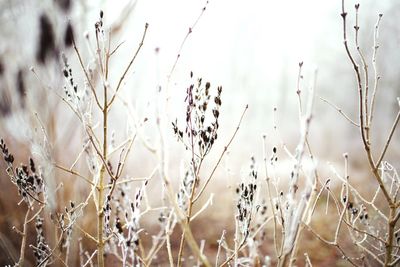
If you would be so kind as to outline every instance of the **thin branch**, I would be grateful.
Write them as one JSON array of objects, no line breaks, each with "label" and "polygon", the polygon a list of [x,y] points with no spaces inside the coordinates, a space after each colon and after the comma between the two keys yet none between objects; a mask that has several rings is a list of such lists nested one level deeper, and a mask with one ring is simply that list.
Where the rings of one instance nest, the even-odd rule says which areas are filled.
[{"label": "thin branch", "polygon": [[310,267],[314,267],[313,266],[309,257],[308,253],[304,253],[305,260],[306,262],[306,266]]},{"label": "thin branch", "polygon": [[109,58],[110,57],[119,49],[121,45],[125,43],[125,41],[123,41],[117,45],[115,49],[114,47],[114,50],[109,54]]},{"label": "thin branch", "polygon": [[316,237],[321,241],[326,244],[329,245],[335,246],[340,252],[345,259],[355,267],[360,266],[354,262],[349,256],[347,256],[343,249],[340,246],[340,245],[335,242],[329,241],[325,239],[320,235],[312,229],[312,227],[308,225],[303,223],[304,226]]},{"label": "thin branch", "polygon": [[27,221],[28,224],[32,222],[34,220],[35,220],[38,215],[42,212],[45,207],[44,205],[42,206],[41,206],[39,210]]},{"label": "thin branch", "polygon": [[[136,177],[134,178],[129,178],[121,180],[116,182],[116,185],[123,184],[123,183],[127,183],[139,181],[145,181],[151,178],[147,177]],[[111,185],[107,185],[106,188],[112,187],[111,186]]]},{"label": "thin branch", "polygon": [[115,92],[111,99],[105,108],[108,108],[113,102],[116,96],[127,73],[128,72],[140,51],[144,43],[144,42],[149,24],[147,23],[146,22],[145,27],[141,41],[134,55],[120,78],[120,79],[115,90]]},{"label": "thin branch", "polygon": [[379,46],[378,42],[379,28],[380,22],[383,14],[379,14],[378,19],[375,25],[374,36],[374,43],[373,52],[372,63],[374,71],[374,87],[371,99],[369,119],[369,124],[373,123],[372,122],[374,111],[375,104],[376,94],[378,87],[378,83],[380,79],[380,77],[378,74],[377,65],[376,63],[377,53]]},{"label": "thin branch", "polygon": [[[55,252],[57,248],[59,248],[62,243],[64,239],[62,237],[64,233],[64,231],[63,231],[60,236],[59,240],[58,240],[56,245],[55,246],[47,255],[37,266],[38,267],[42,267],[40,266],[46,265],[46,263],[54,253]],[[32,245],[31,246],[32,248]]]},{"label": "thin branch", "polygon": [[300,62],[299,64],[299,68],[297,80],[297,89],[296,93],[298,97],[299,117],[299,121],[301,121],[301,117],[303,112],[301,96],[301,93],[300,82],[303,77],[301,73],[303,64],[303,62]]},{"label": "thin branch", "polygon": [[356,47],[359,57],[361,60],[364,72],[364,82],[365,86],[364,90],[364,94],[365,124],[365,130],[366,134],[367,142],[369,142],[369,136],[370,130],[369,126],[368,113],[368,99],[369,83],[368,66],[366,62],[365,58],[360,48],[360,46],[358,40],[358,35],[360,27],[358,23],[359,9],[359,4],[355,4],[356,14],[356,23],[354,27],[355,31],[355,41]]},{"label": "thin branch", "polygon": [[209,176],[197,195],[193,200],[193,203],[197,201],[205,189],[212,178],[223,157],[226,152],[234,139],[237,133],[240,128],[241,123],[246,112],[248,108],[248,105],[246,105],[244,110],[243,111],[238,124],[231,138],[228,143],[224,148],[218,160]]},{"label": "thin branch", "polygon": [[128,145],[128,148],[122,160],[119,161],[118,166],[115,177],[116,180],[118,180],[118,179],[121,175],[125,166],[126,166],[126,162],[131,150],[133,144],[136,138],[137,134],[137,132],[130,141]]},{"label": "thin branch", "polygon": [[96,145],[93,139],[93,136],[87,132],[90,140],[97,153],[97,154],[102,161],[104,167],[107,171],[107,172],[114,181],[115,179],[115,178],[108,166],[108,165],[103,156],[103,155],[100,150]]},{"label": "thin branch", "polygon": [[346,183],[349,188],[352,192],[354,194],[365,203],[368,205],[370,205],[382,218],[387,221],[388,219],[386,215],[374,204],[375,197],[370,201],[369,201],[362,196],[357,190],[357,189],[345,180],[337,171],[331,164],[330,166],[332,171],[342,182]]},{"label": "thin branch", "polygon": [[98,242],[98,240],[90,234],[83,229],[82,229],[76,222],[74,226],[84,234],[84,236],[88,238],[97,244]]},{"label": "thin branch", "polygon": [[72,38],[72,41],[74,49],[78,57],[82,70],[83,70],[87,80],[90,88],[91,88],[93,94],[97,105],[101,110],[102,108],[102,107],[100,103],[96,92],[94,87],[91,82],[89,76],[87,72],[80,54],[75,42],[74,38]]},{"label": "thin branch", "polygon": [[270,203],[270,206],[272,211],[274,226],[274,233],[273,237],[274,243],[275,253],[277,257],[279,257],[279,253],[277,237],[277,221],[275,212],[275,208],[273,204],[272,196],[271,191],[270,179],[268,171],[267,163],[266,144],[266,137],[267,136],[263,135],[263,150],[264,164],[266,181],[268,194],[268,198]]},{"label": "thin branch", "polygon": [[91,263],[93,257],[96,255],[97,251],[96,249],[92,254],[93,255],[88,256],[88,258],[85,264],[82,265],[82,267],[86,267],[89,263]]},{"label": "thin branch", "polygon": [[80,158],[87,148],[90,142],[88,140],[84,145],[79,153],[76,158],[74,162],[72,163],[70,168],[68,169],[72,170],[78,162]]},{"label": "thin branch", "polygon": [[73,175],[83,179],[86,182],[93,186],[96,185],[86,177],[75,171],[71,169],[68,169],[62,166],[55,163],[54,166],[55,167],[59,169],[69,173]]},{"label": "thin branch", "polygon": [[168,88],[172,75],[176,67],[178,61],[181,55],[182,50],[188,38],[193,31],[200,19],[203,15],[206,9],[206,7],[208,3],[208,0],[202,9],[199,15],[195,21],[189,29],[187,33],[182,41],[175,61],[167,77],[167,88]]},{"label": "thin branch", "polygon": [[31,208],[28,206],[24,221],[23,228],[23,232],[20,232],[20,233],[22,237],[20,249],[20,256],[17,264],[15,265],[18,266],[24,266],[25,256],[25,250],[27,239],[27,229],[29,220],[28,220]]},{"label": "thin branch", "polygon": [[389,144],[392,139],[394,133],[398,125],[400,118],[400,111],[398,112],[393,124],[388,137],[386,140],[386,142],[383,151],[382,151],[380,156],[376,164],[376,168],[379,168],[380,164],[382,161],[384,157],[389,146]]},{"label": "thin branch", "polygon": [[343,109],[341,109],[333,103],[326,99],[321,97],[319,97],[320,99],[321,100],[329,105],[333,108],[348,121],[353,125],[357,127],[360,127],[360,125],[355,122],[347,115],[341,110]]},{"label": "thin branch", "polygon": [[214,194],[211,194],[209,198],[205,204],[193,215],[191,216],[190,221],[192,221],[205,210],[208,206],[212,206],[213,202],[213,200]]},{"label": "thin branch", "polygon": [[390,206],[394,206],[391,197],[388,192],[380,175],[377,170],[376,164],[374,162],[369,141],[367,140],[365,128],[364,113],[363,92],[362,87],[361,76],[359,66],[355,61],[349,49],[347,41],[346,18],[347,14],[344,9],[344,0],[342,0],[342,11],[341,15],[343,20],[343,40],[347,56],[350,60],[354,70],[356,76],[358,92],[359,96],[359,110],[360,128],[361,138],[364,145],[364,149],[367,155],[368,161],[374,175],[382,191],[387,202]]}]

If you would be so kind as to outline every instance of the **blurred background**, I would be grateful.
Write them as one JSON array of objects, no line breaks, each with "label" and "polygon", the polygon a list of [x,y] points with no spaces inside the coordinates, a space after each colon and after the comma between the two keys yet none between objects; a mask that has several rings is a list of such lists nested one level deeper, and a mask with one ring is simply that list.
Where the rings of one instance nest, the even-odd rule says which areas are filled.
[{"label": "blurred background", "polygon": [[[281,141],[294,153],[300,134],[297,89],[299,63],[303,62],[300,84],[302,101],[306,104],[308,90],[316,80],[316,92],[309,141],[321,170],[327,169],[327,162],[342,164],[342,153],[349,152],[354,177],[362,178],[367,174],[361,171],[366,166],[358,130],[319,97],[329,100],[356,122],[358,106],[355,77],[343,46],[341,11],[341,1],[288,1],[255,0],[245,1],[230,0],[190,1],[181,0],[111,1],[70,1],[66,0],[42,1],[2,0],[0,6],[0,136],[5,139],[19,162],[26,162],[30,154],[40,162],[58,162],[64,166],[70,166],[82,149],[83,132],[76,117],[58,95],[62,95],[65,82],[62,73],[63,65],[59,53],[64,53],[70,62],[76,82],[84,87],[84,77],[75,53],[65,41],[66,29],[71,26],[78,47],[87,66],[94,64],[94,24],[98,19],[100,10],[104,10],[104,29],[112,31],[111,47],[121,45],[110,63],[110,85],[114,87],[140,43],[145,23],[150,23],[143,47],[120,92],[121,98],[130,104],[135,117],[139,120],[148,119],[141,130],[144,139],[154,146],[158,145],[156,128],[157,92],[161,89],[167,99],[165,131],[169,158],[169,169],[172,179],[179,176],[182,162],[187,164],[190,159],[182,145],[176,141],[170,123],[177,118],[180,126],[184,126],[186,88],[190,85],[189,73],[211,83],[212,90],[223,87],[219,138],[204,166],[205,176],[233,134],[245,106],[250,105],[238,133],[220,167],[209,191],[216,193],[221,186],[235,187],[243,167],[247,167],[250,157],[254,156],[261,166],[263,156],[262,135],[266,134],[268,150],[277,145],[279,158],[284,162],[289,158],[283,151]],[[400,28],[397,19],[400,14],[400,4],[396,1],[379,1],[365,0],[360,2],[359,21],[360,25],[359,42],[369,64],[371,85],[373,81],[372,57],[374,42],[374,27],[380,13],[384,15],[380,25],[377,59],[377,67],[380,79],[372,137],[378,154],[381,149],[398,109],[397,98],[400,94]],[[3,245],[9,243],[18,248],[18,240],[9,231],[12,225],[16,225],[24,212],[12,209],[19,200],[15,190],[2,167],[0,186],[8,189],[0,194],[0,227]],[[55,188],[62,182],[67,185],[54,199],[57,207],[71,198],[78,202],[82,197],[76,192],[85,192],[81,182],[49,166],[45,171],[48,181]],[[139,140],[134,146],[126,171],[132,177],[146,176],[153,170],[158,161]],[[111,114],[111,130],[117,144],[125,140],[133,123],[122,100],[117,103]],[[51,25],[54,36],[53,54],[40,56],[40,31],[44,14]],[[355,51],[354,38],[355,1],[346,1],[350,47]],[[392,165],[399,168],[400,138],[397,130],[387,155]],[[222,207],[229,197],[221,196],[215,200],[217,208]],[[87,173],[86,161],[78,160],[77,168]],[[228,222],[232,215],[233,209],[217,220]],[[158,192],[158,180],[150,183],[151,190]],[[282,169],[282,176],[289,176],[292,169]],[[94,118],[94,125],[98,122],[98,113]],[[278,131],[274,129],[275,121]]]}]

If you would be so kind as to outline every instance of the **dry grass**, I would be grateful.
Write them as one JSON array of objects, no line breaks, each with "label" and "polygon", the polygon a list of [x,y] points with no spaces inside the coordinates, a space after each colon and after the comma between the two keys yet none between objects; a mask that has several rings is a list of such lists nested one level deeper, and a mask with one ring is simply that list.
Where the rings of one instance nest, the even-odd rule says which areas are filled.
[{"label": "dry grass", "polygon": [[[385,159],[400,118],[400,110],[380,147],[376,146],[372,137],[375,133],[374,118],[380,77],[376,66],[380,15],[376,24],[372,59],[366,58],[358,44],[360,5],[355,5],[354,43],[348,40],[347,14],[342,0],[342,12],[344,48],[356,76],[358,99],[353,100],[358,107],[356,120],[352,119],[335,104],[323,99],[327,103],[349,122],[349,126],[358,128],[361,146],[356,157],[364,162],[357,168],[350,166],[353,157],[346,152],[336,165],[317,164],[318,157],[310,141],[317,90],[317,71],[313,74],[311,88],[303,88],[303,62],[299,63],[297,91],[299,122],[297,146],[291,150],[285,143],[275,122],[274,128],[278,143],[273,143],[269,136],[262,136],[258,150],[263,150],[262,159],[241,159],[241,173],[232,175],[224,162],[245,121],[249,105],[244,106],[229,135],[221,139],[220,122],[224,103],[224,90],[190,72],[190,82],[186,88],[183,119],[170,119],[168,86],[184,45],[206,9],[206,5],[183,40],[165,86],[157,85],[154,114],[140,115],[122,95],[126,80],[146,44],[146,36],[151,27],[146,23],[137,45],[121,73],[114,73],[110,63],[120,46],[111,44],[113,28],[106,28],[106,15],[101,10],[93,34],[86,37],[94,54],[87,54],[73,34],[72,24],[68,24],[64,46],[72,51],[59,56],[50,20],[43,14],[40,19],[41,30],[37,61],[45,67],[51,60],[59,69],[59,77],[64,76],[63,91],[49,90],[75,119],[74,127],[80,131],[78,147],[71,144],[68,151],[56,151],[56,118],[50,116],[44,121],[38,113],[33,114],[28,126],[31,136],[29,148],[15,142],[11,136],[1,141],[2,169],[0,185],[4,192],[0,198],[0,245],[2,252],[0,264],[20,266],[269,266],[348,266],[396,266],[400,260],[399,232],[400,204],[398,197],[400,182],[396,169]],[[112,118],[120,116],[116,108],[125,112],[126,126],[117,129]],[[172,151],[167,140],[173,136],[180,147]],[[25,91],[23,71],[18,76],[20,91]],[[32,67],[32,74],[41,82],[41,73]],[[3,116],[9,114],[12,108],[2,105]],[[368,68],[368,60],[372,62],[373,75]],[[131,164],[131,153],[139,163]]]}]

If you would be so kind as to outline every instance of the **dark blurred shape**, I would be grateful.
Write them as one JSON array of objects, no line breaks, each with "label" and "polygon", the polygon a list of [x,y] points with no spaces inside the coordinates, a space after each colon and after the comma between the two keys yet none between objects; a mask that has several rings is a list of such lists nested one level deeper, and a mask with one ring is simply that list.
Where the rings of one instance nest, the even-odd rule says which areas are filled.
[{"label": "dark blurred shape", "polygon": [[55,0],[56,4],[65,12],[68,12],[70,10],[71,6],[71,1],[69,0]]},{"label": "dark blurred shape", "polygon": [[44,64],[48,56],[56,53],[55,39],[52,25],[48,17],[44,14],[43,13],[40,17],[39,27],[40,27],[38,46],[37,51],[36,58],[39,63]]},{"label": "dark blurred shape", "polygon": [[65,32],[64,39],[64,43],[66,47],[70,47],[73,43],[74,35],[73,28],[70,22],[68,22]]},{"label": "dark blurred shape", "polygon": [[25,106],[26,89],[24,79],[24,71],[21,69],[20,68],[17,74],[16,83],[16,85],[17,91],[20,98],[20,103],[22,108],[26,107]]},{"label": "dark blurred shape", "polygon": [[11,99],[9,95],[8,91],[3,88],[0,93],[0,116],[4,117],[8,116],[11,112]]},{"label": "dark blurred shape", "polygon": [[0,59],[0,77],[3,75],[4,71],[4,67],[2,59]]}]

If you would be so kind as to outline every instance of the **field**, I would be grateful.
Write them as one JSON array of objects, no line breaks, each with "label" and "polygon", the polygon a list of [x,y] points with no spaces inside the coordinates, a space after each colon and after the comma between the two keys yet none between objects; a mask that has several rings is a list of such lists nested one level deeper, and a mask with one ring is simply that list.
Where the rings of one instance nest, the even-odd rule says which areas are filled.
[{"label": "field", "polygon": [[[298,3],[262,4],[256,1],[248,4],[217,2],[188,3],[184,1],[122,1],[118,4],[63,0],[35,3],[23,1],[1,3],[0,94],[0,266],[344,266],[397,266],[400,261],[400,220],[399,137],[400,104],[398,84],[399,50],[393,44],[400,29],[396,23],[397,6],[393,4],[356,3],[351,1],[335,1],[326,5],[314,0]],[[264,10],[277,10],[265,18]]]}]

